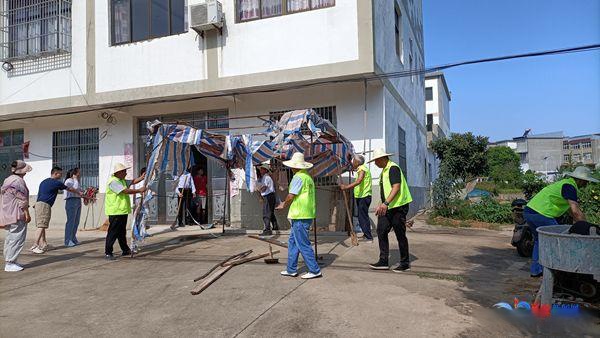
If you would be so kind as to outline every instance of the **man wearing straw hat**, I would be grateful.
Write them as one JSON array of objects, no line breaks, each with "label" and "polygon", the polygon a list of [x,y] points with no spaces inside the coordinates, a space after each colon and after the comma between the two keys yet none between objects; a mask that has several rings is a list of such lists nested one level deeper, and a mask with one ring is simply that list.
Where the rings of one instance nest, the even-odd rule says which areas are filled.
[{"label": "man wearing straw hat", "polygon": [[313,166],[311,163],[305,162],[303,153],[295,152],[290,161],[284,161],[283,164],[293,170],[294,174],[289,186],[289,193],[285,200],[276,209],[281,210],[289,206],[288,219],[289,217],[292,227],[290,233],[288,244],[288,252],[287,269],[280,274],[284,276],[294,277],[298,276],[297,269],[298,257],[301,253],[309,271],[300,277],[304,279],[309,279],[321,277],[322,275],[309,239],[309,231],[315,217],[316,213],[315,186],[312,178],[307,171]]},{"label": "man wearing straw hat", "polygon": [[369,266],[373,269],[380,270],[389,269],[389,242],[388,235],[393,227],[399,245],[400,257],[400,262],[399,266],[392,270],[395,272],[402,272],[410,270],[409,249],[405,224],[410,202],[412,202],[412,198],[404,176],[399,166],[388,158],[391,154],[382,149],[376,149],[370,162],[374,161],[377,166],[382,169],[379,185],[381,199],[382,203],[377,208],[375,213],[378,217],[377,230],[380,253],[379,261]]},{"label": "man wearing straw hat", "polygon": [[579,188],[585,187],[590,182],[600,182],[593,177],[589,168],[584,166],[579,166],[572,172],[566,172],[567,178],[558,181],[545,187],[531,199],[524,209],[523,214],[534,236],[534,246],[532,256],[532,261],[530,269],[531,277],[538,277],[542,276],[543,268],[538,262],[539,256],[539,246],[537,228],[541,226],[558,225],[557,219],[569,210],[574,222],[585,221],[585,216],[581,210],[578,203]]},{"label": "man wearing straw hat", "polygon": [[372,243],[373,239],[371,232],[371,227],[369,215],[368,215],[372,197],[372,193],[371,184],[372,186],[371,172],[365,164],[365,160],[363,155],[358,154],[354,156],[352,163],[353,167],[357,172],[357,178],[353,183],[346,185],[340,185],[341,190],[353,189],[358,211],[358,218],[360,227],[364,235],[365,242]]},{"label": "man wearing straw hat", "polygon": [[125,180],[128,167],[118,162],[114,167],[112,176],[108,179],[105,198],[105,213],[109,219],[109,226],[106,238],[105,249],[106,260],[115,260],[113,253],[113,248],[114,242],[118,240],[123,256],[131,255],[131,251],[127,243],[126,230],[128,214],[131,213],[131,203],[129,195],[146,192],[146,187],[142,187],[138,189],[132,189],[130,186],[138,183],[144,179],[145,173],[141,176],[135,179],[129,184]]}]

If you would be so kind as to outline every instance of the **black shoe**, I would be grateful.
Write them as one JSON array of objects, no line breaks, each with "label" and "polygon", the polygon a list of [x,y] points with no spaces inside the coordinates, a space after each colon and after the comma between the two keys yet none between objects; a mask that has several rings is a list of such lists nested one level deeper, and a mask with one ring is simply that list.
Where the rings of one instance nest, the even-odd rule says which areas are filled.
[{"label": "black shoe", "polygon": [[530,274],[530,277],[534,278],[538,278],[543,276],[543,272],[541,272],[537,274]]},{"label": "black shoe", "polygon": [[373,269],[378,270],[389,270],[390,267],[389,266],[388,262],[379,261],[376,263],[368,265]]},{"label": "black shoe", "polygon": [[273,234],[271,230],[265,230],[258,236],[272,236]]},{"label": "black shoe", "polygon": [[128,252],[124,252],[120,255],[124,257],[126,256],[130,256],[131,255],[131,251],[126,251]]},{"label": "black shoe", "polygon": [[278,226],[273,226],[272,230],[275,231],[279,231],[280,230]]},{"label": "black shoe", "polygon": [[109,255],[105,255],[105,259],[111,261],[113,261],[117,259],[111,254]]},{"label": "black shoe", "polygon": [[394,272],[400,273],[403,272],[410,271],[410,265],[406,264],[400,264],[400,265],[392,270]]}]

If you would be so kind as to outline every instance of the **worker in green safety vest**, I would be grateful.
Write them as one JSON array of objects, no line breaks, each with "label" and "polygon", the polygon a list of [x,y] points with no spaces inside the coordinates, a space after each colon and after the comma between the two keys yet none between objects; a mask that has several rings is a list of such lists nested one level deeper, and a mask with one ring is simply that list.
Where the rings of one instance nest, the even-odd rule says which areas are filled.
[{"label": "worker in green safety vest", "polygon": [[357,173],[357,177],[355,181],[350,184],[346,185],[341,184],[340,187],[343,190],[353,189],[355,199],[358,211],[358,215],[359,225],[363,233],[363,238],[366,243],[372,243],[373,239],[371,231],[371,227],[369,215],[369,209],[372,199],[372,181],[370,169],[365,164],[364,156],[356,154],[352,161],[353,168]]},{"label": "worker in green safety vest", "polygon": [[534,246],[532,256],[532,261],[530,271],[531,277],[538,277],[542,276],[543,268],[539,263],[539,246],[537,228],[542,226],[557,225],[558,223],[556,219],[569,211],[574,221],[585,221],[585,215],[581,210],[578,203],[579,189],[586,186],[590,182],[599,182],[592,175],[590,169],[584,166],[579,166],[572,172],[565,173],[568,177],[547,186],[535,195],[529,202],[524,209],[523,214],[534,237]]},{"label": "worker in green safety vest", "polygon": [[131,251],[127,243],[126,230],[128,214],[131,213],[131,203],[129,195],[146,192],[146,187],[142,187],[138,189],[133,189],[129,187],[140,182],[145,178],[145,173],[141,176],[128,183],[125,179],[128,167],[118,162],[114,167],[113,172],[107,183],[105,198],[105,214],[108,216],[109,224],[105,245],[105,254],[107,260],[115,260],[113,253],[113,248],[114,242],[118,240],[119,245],[122,251],[122,256],[130,255]]},{"label": "worker in green safety vest", "polygon": [[389,244],[388,235],[393,227],[399,245],[400,257],[400,264],[392,270],[395,272],[402,272],[410,270],[409,246],[406,234],[406,217],[409,210],[409,204],[412,200],[408,185],[400,167],[389,159],[390,154],[383,149],[376,149],[373,153],[371,161],[375,162],[376,166],[382,169],[379,186],[381,199],[382,203],[377,208],[375,213],[378,218],[377,227],[377,231],[380,253],[379,261],[369,266],[373,269],[389,269]]},{"label": "worker in green safety vest", "polygon": [[312,164],[305,161],[302,153],[296,152],[289,161],[284,161],[283,164],[291,169],[295,173],[289,185],[289,193],[286,198],[275,210],[281,210],[289,206],[288,218],[291,222],[291,226],[288,244],[288,252],[287,269],[281,272],[282,276],[296,277],[298,275],[297,270],[297,266],[299,254],[301,254],[309,271],[300,277],[304,279],[309,279],[321,277],[322,275],[309,239],[309,232],[311,225],[316,216],[315,184],[307,170],[312,168]]}]

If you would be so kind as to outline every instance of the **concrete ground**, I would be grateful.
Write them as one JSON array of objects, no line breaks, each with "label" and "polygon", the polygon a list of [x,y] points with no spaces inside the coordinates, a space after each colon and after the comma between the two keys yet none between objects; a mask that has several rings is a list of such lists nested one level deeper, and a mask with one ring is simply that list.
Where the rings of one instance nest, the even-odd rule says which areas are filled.
[{"label": "concrete ground", "polygon": [[[129,336],[233,337],[260,336],[370,336],[374,337],[417,336],[455,337],[546,335],[600,336],[599,319],[558,326],[529,323],[525,325],[511,318],[507,319],[488,309],[497,301],[511,302],[515,295],[529,301],[540,284],[528,276],[528,260],[519,257],[509,243],[511,233],[484,230],[440,228],[417,222],[413,231],[408,233],[412,259],[412,271],[402,274],[370,270],[367,265],[378,257],[377,242],[352,247],[346,236],[322,234],[319,239],[319,255],[323,256],[323,278],[308,281],[280,276],[287,252],[283,247],[279,265],[266,265],[261,260],[234,267],[200,295],[192,296],[193,280],[225,257],[252,248],[256,254],[265,252],[268,245],[242,235],[214,235],[193,227],[171,233],[158,226],[141,253],[135,259],[121,258],[113,263],[103,259],[104,232],[79,232],[80,246],[73,248],[61,247],[62,235],[59,229],[49,232],[50,243],[57,247],[43,255],[35,255],[24,249],[20,259],[27,269],[18,273],[0,272],[0,337]],[[394,264],[398,259],[397,244],[392,232],[390,236]],[[30,247],[34,229],[30,227],[26,249]]]}]

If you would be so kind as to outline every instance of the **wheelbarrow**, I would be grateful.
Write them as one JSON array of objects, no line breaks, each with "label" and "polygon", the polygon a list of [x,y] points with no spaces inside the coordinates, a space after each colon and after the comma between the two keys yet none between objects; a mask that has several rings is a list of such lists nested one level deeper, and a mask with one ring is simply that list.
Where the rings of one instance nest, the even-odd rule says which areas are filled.
[{"label": "wheelbarrow", "polygon": [[542,285],[540,290],[541,304],[553,304],[553,292],[555,281],[555,273],[561,271],[578,274],[591,275],[596,282],[600,282],[600,240],[600,236],[596,235],[587,235],[569,234],[570,225],[555,225],[540,227],[537,229],[539,240],[539,262],[544,267]]}]

